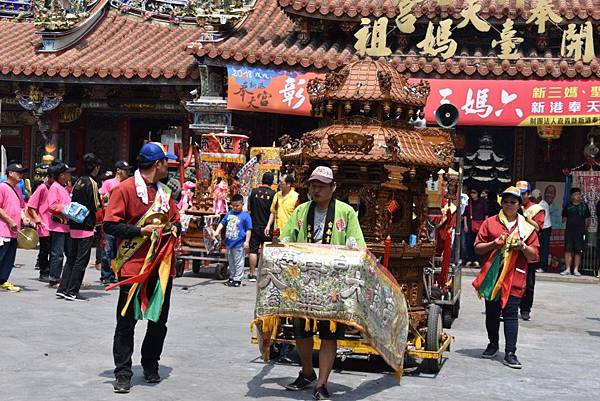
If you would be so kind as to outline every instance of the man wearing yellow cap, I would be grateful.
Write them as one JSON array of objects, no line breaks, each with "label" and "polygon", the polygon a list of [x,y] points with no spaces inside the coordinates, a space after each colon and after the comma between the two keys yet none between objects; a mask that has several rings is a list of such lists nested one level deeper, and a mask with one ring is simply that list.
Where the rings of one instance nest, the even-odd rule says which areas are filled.
[{"label": "man wearing yellow cap", "polygon": [[[539,235],[544,225],[545,216],[545,212],[543,208],[540,204],[532,202],[531,197],[531,186],[529,182],[525,181],[519,181],[515,184],[520,191],[523,201],[523,203],[521,207],[524,215],[528,222],[534,226],[537,234]],[[521,318],[526,321],[530,320],[531,307],[533,303],[535,283],[536,266],[531,263],[527,271],[526,289],[520,305]]]},{"label": "man wearing yellow cap", "polygon": [[495,357],[499,348],[499,338],[500,316],[504,317],[505,353],[503,364],[519,370],[522,366],[515,354],[518,334],[518,309],[524,293],[528,264],[537,261],[539,250],[539,243],[537,234],[534,226],[518,213],[522,201],[520,191],[515,187],[509,187],[502,193],[501,204],[502,210],[495,216],[490,217],[483,222],[475,242],[475,251],[479,254],[484,256],[486,260],[479,274],[474,281],[473,285],[480,297],[485,300],[486,326],[489,343],[482,355],[483,358],[490,359]]}]

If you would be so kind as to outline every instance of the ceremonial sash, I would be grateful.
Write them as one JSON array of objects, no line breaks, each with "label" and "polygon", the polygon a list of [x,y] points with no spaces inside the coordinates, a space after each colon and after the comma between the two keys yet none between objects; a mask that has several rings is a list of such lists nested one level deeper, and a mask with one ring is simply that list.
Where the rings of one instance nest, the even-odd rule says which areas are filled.
[{"label": "ceremonial sash", "polygon": [[[516,226],[504,241],[503,246],[491,253],[472,285],[476,290],[480,298],[490,301],[495,301],[500,300],[503,309],[506,305],[509,297],[515,270],[515,264],[520,250],[513,248],[514,244],[519,241],[526,242],[535,229],[523,216],[517,214],[517,221]],[[503,225],[507,226],[507,219],[501,210],[498,217]]]},{"label": "ceremonial sash", "polygon": [[[117,249],[117,256],[113,262],[112,269],[115,274],[118,274],[124,263],[128,261],[142,246],[150,238],[148,237],[141,236],[125,240],[120,243]],[[162,212],[166,212],[163,207],[165,200],[160,195],[160,190],[164,191],[167,205],[172,191],[165,185],[159,183],[159,189],[151,206],[141,218],[137,222],[134,226],[141,228],[144,224],[147,217],[153,213]]]},{"label": "ceremonial sash", "polygon": [[[328,208],[323,228],[322,239],[320,243],[325,244],[331,244],[331,240],[333,232],[333,222],[335,215],[335,199],[331,199]],[[314,234],[315,224],[314,220],[315,216],[315,211],[316,203],[312,201],[309,207],[307,217],[307,239],[309,243],[314,243]]]},{"label": "ceremonial sash", "polygon": [[[157,323],[160,317],[170,274],[174,247],[176,240],[174,235],[164,236],[161,228],[150,236],[150,246],[139,274],[106,287],[106,292],[118,286],[132,284],[128,293],[127,300],[120,314],[124,317],[133,300],[134,316],[135,320],[149,320]],[[165,212],[164,205],[168,203],[171,193],[168,187],[159,184],[159,190],[151,207],[139,220],[135,225],[140,227],[144,224],[145,220],[150,214],[158,212]],[[119,247],[119,253],[112,269],[116,271],[115,267],[119,261],[119,268],[147,241],[149,237],[134,237],[133,246]],[[156,271],[158,279],[150,297],[148,297],[148,280]]]},{"label": "ceremonial sash", "polygon": [[532,219],[540,212],[544,210],[542,206],[538,204],[532,204],[531,206],[526,209],[523,210],[525,217]]}]

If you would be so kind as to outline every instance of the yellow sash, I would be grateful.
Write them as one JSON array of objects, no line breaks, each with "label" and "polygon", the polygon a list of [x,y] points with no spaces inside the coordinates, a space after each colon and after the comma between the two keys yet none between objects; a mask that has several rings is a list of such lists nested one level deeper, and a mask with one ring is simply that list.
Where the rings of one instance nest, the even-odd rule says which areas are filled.
[{"label": "yellow sash", "polygon": [[[149,240],[150,236],[141,236],[123,240],[119,245],[117,249],[117,255],[112,265],[112,269],[115,274],[118,274],[124,263],[128,261],[142,246],[145,242]],[[144,224],[147,217],[152,214],[159,212],[166,212],[162,207],[162,200],[158,191],[153,202],[153,203],[143,216],[138,220],[135,226],[141,228]],[[170,197],[172,191],[165,185],[159,184],[159,188],[162,188],[168,200]]]}]

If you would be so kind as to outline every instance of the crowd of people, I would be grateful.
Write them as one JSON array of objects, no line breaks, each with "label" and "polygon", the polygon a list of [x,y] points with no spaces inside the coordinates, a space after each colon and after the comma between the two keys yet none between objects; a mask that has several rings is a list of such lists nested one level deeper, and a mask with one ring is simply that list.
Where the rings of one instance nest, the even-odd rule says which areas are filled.
[{"label": "crowd of people", "polygon": [[[101,282],[109,289],[119,287],[116,323],[113,346],[115,392],[127,393],[131,387],[133,339],[136,322],[145,319],[149,321],[141,351],[144,379],[151,383],[159,383],[158,364],[166,334],[172,284],[175,271],[172,261],[175,242],[181,231],[178,209],[170,189],[161,182],[168,176],[168,159],[177,159],[159,144],[150,142],[141,148],[137,161],[138,168],[130,178],[132,167],[127,161],[118,161],[114,167],[115,174],[102,179],[99,175],[102,162],[92,152],[83,156],[84,172],[78,178],[71,177],[75,169],[58,160],[45,167],[46,177],[28,198],[20,184],[28,169],[17,163],[8,164],[6,181],[0,184],[0,288],[16,293],[21,289],[9,281],[17,249],[17,236],[25,224],[36,228],[39,237],[39,279],[55,289],[57,298],[73,301],[87,300],[80,292],[97,231],[103,232],[99,248]],[[549,239],[553,225],[551,204],[556,194],[548,185],[544,195],[525,181],[519,181],[498,196],[490,191],[463,188],[462,203],[464,259],[469,266],[482,268],[473,285],[485,301],[485,322],[489,343],[481,357],[492,358],[498,353],[500,320],[504,322],[505,346],[504,363],[514,369],[522,366],[516,356],[519,310],[522,320],[530,320],[535,286],[535,273],[547,270]],[[352,207],[334,198],[336,184],[330,167],[318,166],[307,180],[309,201],[299,205],[299,194],[293,189],[294,177],[288,174],[280,176],[279,191],[273,191],[274,174],[264,173],[260,186],[251,192],[245,212],[243,196],[235,195],[230,198],[230,210],[225,213],[213,234],[213,239],[222,233],[229,260],[229,287],[241,287],[247,254],[251,265],[247,281],[255,282],[258,257],[262,244],[277,236],[283,241],[346,245],[361,248],[366,247],[356,212]],[[311,322],[295,317],[293,326],[302,368],[296,380],[286,386],[287,390],[300,390],[317,381],[313,397],[318,400],[329,399],[327,384],[336,354],[337,342],[344,334],[344,324],[331,325],[327,320]],[[578,188],[571,188],[569,203],[561,210],[565,225],[565,274],[579,275],[585,232],[589,224],[590,212]],[[318,332],[321,339],[319,374],[314,371],[312,363],[313,336]],[[328,229],[334,220],[345,221],[343,231]]]}]

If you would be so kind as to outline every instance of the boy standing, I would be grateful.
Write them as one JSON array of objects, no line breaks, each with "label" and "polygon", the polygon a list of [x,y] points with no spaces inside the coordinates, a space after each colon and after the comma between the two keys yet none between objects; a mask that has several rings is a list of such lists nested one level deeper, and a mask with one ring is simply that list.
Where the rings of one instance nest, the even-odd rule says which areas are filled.
[{"label": "boy standing", "polygon": [[589,208],[583,201],[580,188],[572,188],[570,192],[570,203],[564,207],[562,214],[563,222],[566,222],[565,237],[565,261],[566,269],[559,274],[567,276],[571,274],[571,262],[573,262],[573,276],[581,276],[579,269],[583,252],[585,247],[584,235],[589,225],[591,216]]},{"label": "boy standing", "polygon": [[249,214],[243,211],[243,197],[239,194],[232,196],[231,209],[224,217],[213,234],[213,238],[217,236],[225,226],[225,245],[227,249],[229,265],[229,280],[225,285],[232,287],[240,287],[243,276],[244,268],[245,252],[248,252],[250,247],[250,239],[252,228],[252,220]]}]

